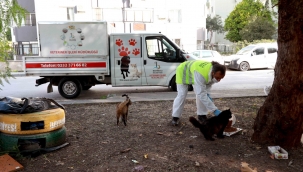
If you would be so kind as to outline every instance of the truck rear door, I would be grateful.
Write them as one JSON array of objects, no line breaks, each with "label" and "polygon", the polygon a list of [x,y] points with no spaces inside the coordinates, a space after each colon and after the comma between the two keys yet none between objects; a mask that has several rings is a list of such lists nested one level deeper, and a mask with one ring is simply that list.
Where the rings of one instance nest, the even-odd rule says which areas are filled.
[{"label": "truck rear door", "polygon": [[143,60],[142,62],[142,47],[141,36],[138,34],[112,34],[110,38],[111,46],[111,60],[113,59],[111,65],[112,71],[114,71],[112,79],[112,86],[113,86],[146,85],[146,83],[142,83],[142,77],[146,77],[143,69],[142,71]]}]

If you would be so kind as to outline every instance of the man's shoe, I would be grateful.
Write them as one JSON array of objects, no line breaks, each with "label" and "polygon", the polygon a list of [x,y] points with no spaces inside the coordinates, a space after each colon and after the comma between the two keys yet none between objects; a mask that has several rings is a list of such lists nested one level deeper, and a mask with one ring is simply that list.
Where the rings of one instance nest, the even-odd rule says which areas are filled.
[{"label": "man's shoe", "polygon": [[177,117],[173,117],[172,120],[172,124],[173,126],[177,126],[179,123],[179,118]]},{"label": "man's shoe", "polygon": [[198,118],[201,123],[202,123],[207,119],[206,115],[198,115]]}]

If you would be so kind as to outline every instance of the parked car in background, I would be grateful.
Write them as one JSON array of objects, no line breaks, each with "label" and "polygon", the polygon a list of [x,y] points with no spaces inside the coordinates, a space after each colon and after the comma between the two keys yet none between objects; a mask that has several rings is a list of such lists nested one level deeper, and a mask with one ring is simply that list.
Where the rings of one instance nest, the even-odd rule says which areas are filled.
[{"label": "parked car in background", "polygon": [[226,68],[233,69],[234,69],[242,71],[246,71],[251,69],[266,68],[274,68],[277,58],[278,47],[276,42],[274,43],[266,43],[252,44],[245,47],[240,50],[234,55],[229,56],[224,58],[224,65],[228,67]]},{"label": "parked car in background", "polygon": [[197,60],[201,59],[199,60],[215,61],[219,62],[220,64],[224,64],[224,62],[223,58],[219,52],[212,50],[196,50],[191,53],[192,54],[197,57]]}]

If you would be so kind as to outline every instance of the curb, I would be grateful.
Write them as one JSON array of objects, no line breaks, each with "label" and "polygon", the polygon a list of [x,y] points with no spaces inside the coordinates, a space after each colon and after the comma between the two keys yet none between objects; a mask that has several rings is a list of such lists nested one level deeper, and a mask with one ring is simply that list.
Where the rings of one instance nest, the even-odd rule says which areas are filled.
[{"label": "curb", "polygon": [[[217,99],[217,98],[221,98],[252,97],[266,97],[266,96],[263,91],[263,89],[249,89],[245,90],[214,90],[211,92],[212,98]],[[128,94],[132,101],[132,102],[145,101],[172,101],[176,98],[177,92],[166,92],[164,93],[159,94],[151,93],[130,93]],[[84,104],[105,103],[115,103],[122,102],[124,99],[120,96],[124,93],[120,93],[116,95],[113,95],[105,99],[68,99],[56,100],[58,103],[63,104]],[[187,98],[186,99],[188,100],[195,99],[195,93],[193,92],[188,92]]]}]

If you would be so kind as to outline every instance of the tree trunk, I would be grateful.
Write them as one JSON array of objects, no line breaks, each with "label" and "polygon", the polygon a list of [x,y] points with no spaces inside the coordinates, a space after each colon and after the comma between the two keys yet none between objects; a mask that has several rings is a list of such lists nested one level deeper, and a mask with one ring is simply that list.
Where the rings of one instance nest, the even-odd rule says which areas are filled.
[{"label": "tree trunk", "polygon": [[303,62],[303,0],[279,0],[278,9],[279,7],[278,36],[278,57],[274,71],[275,71],[274,80],[271,90],[263,105],[259,110],[254,123],[254,132],[251,139],[257,143],[274,145],[278,145],[287,148],[297,147],[301,145],[300,141],[303,131],[303,72],[302,68]]},{"label": "tree trunk", "polygon": [[211,42],[213,35],[213,31],[211,29],[210,34],[210,38],[209,43],[212,44]]}]

